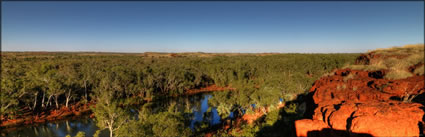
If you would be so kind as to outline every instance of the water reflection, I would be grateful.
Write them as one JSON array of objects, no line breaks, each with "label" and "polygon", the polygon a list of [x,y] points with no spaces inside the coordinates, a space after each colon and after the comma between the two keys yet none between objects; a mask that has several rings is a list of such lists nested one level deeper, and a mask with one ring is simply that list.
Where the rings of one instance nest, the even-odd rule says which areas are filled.
[{"label": "water reflection", "polygon": [[[209,95],[204,95],[202,101],[201,99],[201,103],[200,108],[196,107],[193,108],[193,112],[192,114],[194,115],[193,119],[190,124],[190,128],[193,130],[194,130],[195,124],[200,122],[205,121],[211,125],[215,125],[220,123],[221,122],[221,118],[218,114],[217,109],[208,105],[208,100],[213,96]],[[206,112],[209,110],[210,110],[210,112]]]},{"label": "water reflection", "polygon": [[[153,113],[164,111],[168,111],[170,106],[174,105],[177,111],[185,112],[190,115],[186,115],[187,119],[190,124],[189,126],[193,131],[197,124],[202,122],[206,122],[210,126],[219,124],[222,121],[220,116],[217,111],[216,106],[209,106],[208,100],[213,96],[209,94],[202,94],[200,95],[186,96],[174,98],[159,99],[161,100],[153,103],[151,108]],[[87,116],[84,117],[80,117],[76,119],[71,119],[60,121],[46,123],[34,125],[19,127],[15,130],[4,134],[0,134],[0,136],[13,137],[63,137],[67,135],[75,136],[80,130],[86,133],[86,136],[92,136],[99,129],[96,125],[95,121]],[[105,137],[109,136],[109,131],[103,130],[100,135],[100,137]],[[138,114],[137,107],[130,110],[134,115],[136,119]],[[227,118],[234,118],[234,112],[231,112]]]},{"label": "water reflection", "polygon": [[[93,120],[88,117],[81,117],[78,119],[72,120],[67,120],[48,123],[40,124],[29,126],[19,127],[17,130],[7,133],[1,136],[12,137],[63,137],[69,134],[73,136],[74,136],[78,133],[76,132],[82,131],[91,136],[95,133],[95,131],[99,129],[95,124]],[[104,137],[108,136],[108,133],[104,133],[102,132],[100,136]]]}]

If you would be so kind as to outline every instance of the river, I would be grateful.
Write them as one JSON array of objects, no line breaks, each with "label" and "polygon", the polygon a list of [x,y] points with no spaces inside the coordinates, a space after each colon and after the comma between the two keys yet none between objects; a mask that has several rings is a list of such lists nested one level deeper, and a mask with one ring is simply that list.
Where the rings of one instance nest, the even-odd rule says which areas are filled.
[{"label": "river", "polygon": [[[82,117],[74,118],[64,120],[31,125],[22,126],[12,130],[7,128],[7,133],[1,133],[0,136],[11,137],[63,137],[67,135],[75,136],[77,132],[82,131],[86,133],[86,136],[92,136],[99,129],[96,125],[95,121],[87,116]],[[179,97],[164,101],[168,103],[158,103],[156,107],[161,110],[161,107],[165,107],[171,103],[176,103],[179,109],[186,109],[190,108],[191,114],[187,119],[191,124],[187,126],[193,130],[194,130],[196,123],[207,122],[211,126],[215,125],[220,124],[222,120],[217,111],[216,107],[210,106],[208,100],[213,96],[210,94],[202,94],[198,95]],[[107,130],[102,130],[100,137],[109,137],[109,131]],[[234,118],[232,111],[229,115],[230,118]]]}]

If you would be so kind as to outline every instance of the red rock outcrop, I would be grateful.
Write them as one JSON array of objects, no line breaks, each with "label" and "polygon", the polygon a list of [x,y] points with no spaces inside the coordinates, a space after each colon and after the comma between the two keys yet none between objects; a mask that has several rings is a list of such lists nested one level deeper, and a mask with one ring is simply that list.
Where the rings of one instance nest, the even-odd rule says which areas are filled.
[{"label": "red rock outcrop", "polygon": [[[336,70],[334,75],[330,76],[326,76],[316,81],[310,91],[313,95],[312,98],[315,105],[314,112],[311,119],[306,119],[295,121],[296,132],[297,136],[307,136],[311,133],[325,129],[329,129],[332,131],[343,131],[349,136],[355,136],[359,134],[374,136],[418,136],[423,133],[424,117],[424,102],[414,103],[410,101],[417,95],[424,94],[424,90],[425,76],[415,76],[404,79],[394,80],[383,79],[383,75],[385,74],[385,70],[381,71],[371,72],[346,69]],[[321,136],[332,136],[332,134],[324,134]]]}]

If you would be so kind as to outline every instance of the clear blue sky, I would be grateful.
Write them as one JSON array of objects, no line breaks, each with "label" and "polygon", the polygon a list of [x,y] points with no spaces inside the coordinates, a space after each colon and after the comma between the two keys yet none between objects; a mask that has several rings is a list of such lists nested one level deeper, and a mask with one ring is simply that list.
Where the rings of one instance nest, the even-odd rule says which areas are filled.
[{"label": "clear blue sky", "polygon": [[149,2],[87,2],[70,1],[66,2],[2,2],[2,51],[96,51],[119,52],[143,52],[147,51],[170,52],[306,52],[364,52],[370,49],[400,46],[406,44],[424,43],[424,2],[290,2]]}]

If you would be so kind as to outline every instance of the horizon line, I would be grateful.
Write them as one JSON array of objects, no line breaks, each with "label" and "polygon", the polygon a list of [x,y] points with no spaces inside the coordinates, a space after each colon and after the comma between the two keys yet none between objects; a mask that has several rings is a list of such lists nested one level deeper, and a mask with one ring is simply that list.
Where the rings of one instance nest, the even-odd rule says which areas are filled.
[{"label": "horizon line", "polygon": [[34,52],[34,53],[38,52],[55,53],[102,53],[125,54],[135,54],[154,53],[162,53],[166,54],[177,53],[193,53],[212,54],[223,54],[221,53],[228,54],[276,54],[295,53],[300,53],[323,54],[329,54],[348,53],[365,53],[368,51],[362,52],[209,52],[197,51],[179,52],[168,52],[154,51],[136,52],[128,52],[110,51],[35,51],[37,50],[31,51],[3,51],[3,50],[0,52],[14,52],[29,53]]}]

